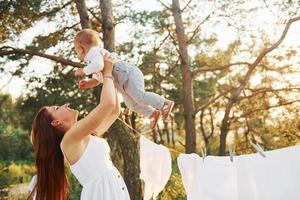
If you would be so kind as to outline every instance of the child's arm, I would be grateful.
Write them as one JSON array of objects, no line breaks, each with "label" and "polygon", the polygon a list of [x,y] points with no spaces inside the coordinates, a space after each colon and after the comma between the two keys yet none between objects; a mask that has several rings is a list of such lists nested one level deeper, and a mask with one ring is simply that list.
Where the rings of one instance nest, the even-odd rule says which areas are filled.
[{"label": "child's arm", "polygon": [[98,80],[101,85],[103,82],[103,76],[102,72],[96,72],[98,73],[93,73],[92,78],[93,79],[94,79]]},{"label": "child's arm", "polygon": [[78,76],[80,77],[85,76],[85,73],[84,73],[82,68],[80,68],[75,71],[75,76],[79,77]]},{"label": "child's arm", "polygon": [[81,80],[79,83],[79,88],[82,89],[88,89],[93,88],[99,85],[100,83],[101,82],[95,79],[90,79],[88,80]]}]

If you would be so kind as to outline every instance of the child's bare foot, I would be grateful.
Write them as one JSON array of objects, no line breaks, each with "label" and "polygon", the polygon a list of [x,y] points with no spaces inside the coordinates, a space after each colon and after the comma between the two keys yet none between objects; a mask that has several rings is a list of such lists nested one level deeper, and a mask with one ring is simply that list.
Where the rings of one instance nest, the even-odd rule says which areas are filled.
[{"label": "child's bare foot", "polygon": [[88,89],[93,88],[99,85],[101,83],[97,80],[95,79],[91,79],[87,81],[85,80],[81,80],[79,83],[79,88],[82,89]]},{"label": "child's bare foot", "polygon": [[162,114],[162,119],[165,120],[166,120],[171,112],[174,105],[174,101],[168,100],[166,100],[161,110]]},{"label": "child's bare foot", "polygon": [[161,116],[161,112],[159,110],[155,110],[150,117],[150,128],[153,129],[155,128],[157,124],[159,119]]}]

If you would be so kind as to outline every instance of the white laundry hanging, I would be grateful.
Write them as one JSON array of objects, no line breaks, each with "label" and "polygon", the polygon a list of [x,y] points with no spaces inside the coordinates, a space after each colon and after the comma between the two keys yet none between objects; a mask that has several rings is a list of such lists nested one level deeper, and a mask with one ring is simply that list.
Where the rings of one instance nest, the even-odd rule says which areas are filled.
[{"label": "white laundry hanging", "polygon": [[178,165],[182,178],[184,186],[187,196],[187,200],[238,200],[237,184],[236,163],[230,161],[228,157],[223,157],[207,156],[204,161],[201,157],[196,154],[180,154],[177,161]]},{"label": "white laundry hanging", "polygon": [[266,158],[261,157],[259,154],[255,154],[238,156],[238,168],[237,168],[239,192],[239,199],[246,200],[284,200],[282,199],[291,200],[300,200],[300,192],[299,188],[300,182],[300,145],[291,147],[265,152]]},{"label": "white laundry hanging", "polygon": [[140,170],[141,168],[140,178],[145,182],[144,200],[150,200],[151,198],[156,199],[157,195],[163,190],[170,177],[172,169],[172,165],[171,156],[169,150],[165,146],[156,144],[143,136],[140,136]]},{"label": "white laundry hanging", "polygon": [[208,156],[204,160],[196,154],[182,154],[177,158],[178,165],[182,178],[185,190],[187,194],[187,200],[263,200],[281,200],[285,199],[292,200],[300,200],[300,194],[299,186],[300,182],[300,146],[296,146],[265,152],[266,158],[261,157],[258,153],[254,154],[238,156],[234,157],[232,163],[229,157]]}]

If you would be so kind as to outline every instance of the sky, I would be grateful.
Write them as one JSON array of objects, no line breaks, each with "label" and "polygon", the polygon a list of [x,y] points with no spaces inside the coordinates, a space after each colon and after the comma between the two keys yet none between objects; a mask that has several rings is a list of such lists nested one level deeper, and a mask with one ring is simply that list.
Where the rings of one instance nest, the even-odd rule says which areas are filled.
[{"label": "sky", "polygon": [[[45,20],[39,22],[36,26],[23,33],[18,41],[8,41],[6,45],[14,46],[19,48],[23,48],[34,39],[35,36],[43,33],[45,28],[50,32],[55,30],[55,22],[46,22]],[[253,22],[253,26],[257,26],[261,29],[267,31],[270,35],[271,39],[277,39],[283,27],[279,27],[271,23],[274,15],[270,12],[260,13],[261,17],[256,18]],[[217,25],[213,27],[206,27],[207,30],[211,29],[212,32],[216,32],[221,40],[219,40],[216,46],[218,48],[225,49],[236,37],[236,31],[228,28],[226,30],[222,25]],[[52,61],[38,57],[34,57],[30,63],[28,71],[33,71],[35,76],[42,76],[49,73],[51,70]],[[25,88],[25,83],[23,79],[15,77],[13,77],[12,81],[6,86],[0,92],[9,93],[15,98],[19,96]],[[298,22],[293,25],[284,41],[283,45],[288,46],[297,46],[300,42],[300,22]],[[161,10],[161,4],[155,0],[141,0],[139,1],[134,1],[133,8],[135,10]],[[116,41],[123,42],[129,39],[124,35],[124,31],[126,34],[128,27],[126,24],[122,24],[116,26]],[[0,74],[0,89],[7,83],[11,76],[4,74]],[[251,80],[253,84],[259,84],[261,78],[258,75]],[[15,62],[7,62],[5,68],[13,69],[15,66]],[[90,6],[97,5],[99,1],[93,0],[88,0],[87,3]],[[296,77],[289,78],[296,83],[299,83],[297,75]],[[53,54],[56,49],[50,49],[45,53]],[[191,49],[190,54],[197,52],[195,50]],[[299,62],[300,59],[294,61],[295,65]],[[212,1],[207,1],[208,6]],[[35,67],[42,65],[45,67]],[[195,23],[197,23],[197,19],[195,19]],[[169,1],[163,1],[167,3]],[[245,41],[248,38],[244,38]]]}]

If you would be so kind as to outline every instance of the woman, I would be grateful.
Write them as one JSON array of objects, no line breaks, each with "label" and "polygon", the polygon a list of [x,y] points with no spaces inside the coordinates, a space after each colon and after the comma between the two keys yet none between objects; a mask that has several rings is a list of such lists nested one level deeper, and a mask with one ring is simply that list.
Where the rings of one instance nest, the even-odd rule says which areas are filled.
[{"label": "woman", "polygon": [[96,133],[99,137],[107,130],[116,119],[120,113],[120,107],[113,82],[112,73],[112,63],[106,62],[103,72],[104,79],[100,104],[95,107],[87,116],[79,121],[77,121],[78,111],[71,109],[67,104],[59,107],[55,106],[44,107],[39,111],[34,120],[32,128],[32,139],[35,151],[37,172],[37,181],[34,194],[36,200],[63,200],[67,199],[68,193],[68,183],[65,171],[64,160],[68,163],[72,172],[83,187],[81,194],[81,200],[129,200],[130,198],[124,181],[120,174],[111,161],[109,153],[109,147],[107,143],[104,139],[90,135],[92,133]]}]

